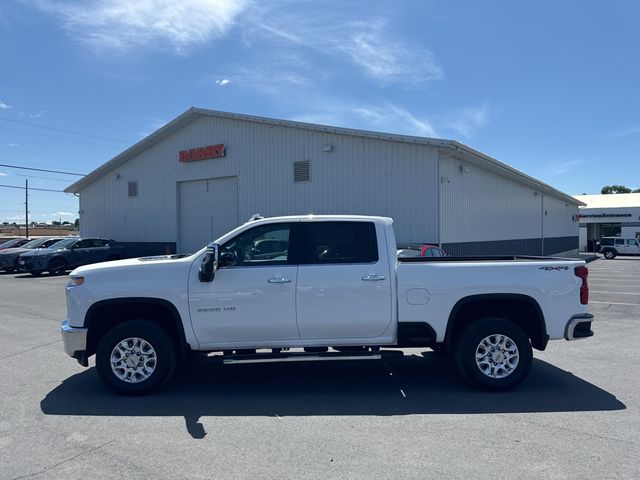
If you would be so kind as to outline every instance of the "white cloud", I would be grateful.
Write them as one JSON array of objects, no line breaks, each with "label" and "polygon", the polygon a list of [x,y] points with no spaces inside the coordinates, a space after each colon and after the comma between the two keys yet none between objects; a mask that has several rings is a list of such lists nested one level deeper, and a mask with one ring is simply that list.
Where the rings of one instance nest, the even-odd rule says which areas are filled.
[{"label": "white cloud", "polygon": [[16,143],[7,143],[2,145],[10,148],[14,148],[18,147],[18,144]]},{"label": "white cloud", "polygon": [[345,31],[346,35],[339,35],[331,40],[335,48],[345,54],[369,76],[384,83],[422,84],[443,78],[443,71],[432,52],[424,48],[414,48],[401,41],[392,39],[385,30],[385,23],[380,20],[370,22],[355,22]]},{"label": "white cloud", "polygon": [[3,110],[10,109],[13,107],[7,104],[0,100],[0,109]]},{"label": "white cloud", "polygon": [[386,102],[381,105],[366,105],[326,104],[324,109],[296,117],[295,120],[306,122],[342,126],[353,128],[427,137],[438,137],[435,129],[427,119],[421,118],[398,106]]},{"label": "white cloud", "polygon": [[0,172],[0,176],[8,176],[8,174],[3,172]]},{"label": "white cloud", "polygon": [[[404,41],[394,37],[385,19],[373,16],[363,20],[360,12],[349,17],[349,13],[342,11],[338,14],[326,13],[329,9],[325,8],[316,12],[289,12],[280,5],[278,9],[266,7],[256,8],[248,12],[249,23],[245,27],[245,38],[248,45],[261,44],[265,40],[278,43],[281,49],[294,48],[302,49],[308,54],[322,55],[334,62],[336,57],[348,61],[356,66],[367,76],[383,84],[421,85],[443,78],[443,71],[434,54],[426,48],[419,45],[411,45]],[[257,40],[251,41],[254,36]]]},{"label": "white cloud", "polygon": [[577,166],[584,162],[582,160],[566,160],[562,161],[554,161],[548,164],[549,173],[554,176],[562,175],[571,171]]},{"label": "white cloud", "polygon": [[75,217],[78,215],[70,212],[65,212],[61,211],[59,212],[58,212],[46,214],[47,216],[56,218],[63,217]]},{"label": "white cloud", "polygon": [[638,134],[640,134],[640,126],[636,126],[616,132],[615,132],[609,135],[610,138],[617,138],[631,136]]},{"label": "white cloud", "polygon": [[228,79],[223,79],[221,80],[217,80],[215,81],[216,85],[223,86],[225,86],[232,82]]},{"label": "white cloud", "polygon": [[29,117],[32,118],[36,119],[42,117],[46,111],[42,110],[35,114],[29,114]]},{"label": "white cloud", "polygon": [[470,137],[479,129],[487,125],[490,117],[488,106],[484,104],[480,107],[472,107],[466,108],[459,112],[451,122],[449,122],[447,126],[455,131],[460,135],[466,137]]},{"label": "white cloud", "polygon": [[42,10],[60,18],[71,35],[97,49],[126,49],[132,47],[162,44],[171,47],[177,52],[182,52],[190,46],[204,44],[214,39],[222,37],[232,26],[236,18],[247,6],[247,0],[108,0],[102,1],[94,0],[79,2],[66,0],[55,2],[51,0],[36,0],[35,5]]}]

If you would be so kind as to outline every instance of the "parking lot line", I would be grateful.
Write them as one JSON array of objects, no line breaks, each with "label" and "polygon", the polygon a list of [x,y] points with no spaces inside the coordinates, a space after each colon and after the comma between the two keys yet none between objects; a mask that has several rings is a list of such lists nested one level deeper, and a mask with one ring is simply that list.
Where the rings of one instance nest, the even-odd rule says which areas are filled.
[{"label": "parking lot line", "polygon": [[600,304],[618,305],[631,306],[640,306],[640,304],[634,303],[626,303],[612,302],[596,301],[590,300],[589,303]]}]

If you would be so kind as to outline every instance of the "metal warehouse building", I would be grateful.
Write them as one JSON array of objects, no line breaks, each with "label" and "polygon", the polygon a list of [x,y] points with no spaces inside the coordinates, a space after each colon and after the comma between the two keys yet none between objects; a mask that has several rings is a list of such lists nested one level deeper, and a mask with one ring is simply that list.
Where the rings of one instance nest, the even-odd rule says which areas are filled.
[{"label": "metal warehouse building", "polygon": [[455,141],[371,132],[192,108],[64,190],[79,194],[81,235],[112,238],[124,244],[131,255],[174,252],[192,252],[258,213],[267,216],[294,214],[367,214],[393,217],[398,244],[438,243],[451,254],[503,254],[556,255],[577,253],[579,200],[469,147]]}]

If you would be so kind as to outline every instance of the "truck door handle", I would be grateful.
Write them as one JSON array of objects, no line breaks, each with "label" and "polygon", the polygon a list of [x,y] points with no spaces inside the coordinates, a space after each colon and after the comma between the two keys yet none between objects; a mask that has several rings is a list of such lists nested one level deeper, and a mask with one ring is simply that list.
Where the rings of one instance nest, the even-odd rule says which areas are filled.
[{"label": "truck door handle", "polygon": [[275,284],[288,283],[292,282],[290,281],[292,280],[286,277],[281,276],[279,277],[275,277],[268,280],[268,283]]},{"label": "truck door handle", "polygon": [[385,280],[386,277],[382,275],[367,275],[360,278],[364,281],[381,281]]}]

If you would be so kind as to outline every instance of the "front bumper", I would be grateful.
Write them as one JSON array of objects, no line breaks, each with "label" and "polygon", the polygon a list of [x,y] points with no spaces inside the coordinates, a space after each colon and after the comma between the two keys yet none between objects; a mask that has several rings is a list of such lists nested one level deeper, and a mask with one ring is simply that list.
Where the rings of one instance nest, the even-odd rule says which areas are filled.
[{"label": "front bumper", "polygon": [[0,256],[0,269],[8,269],[17,268],[17,263],[18,257],[14,255],[9,255],[5,254]]},{"label": "front bumper", "polygon": [[84,366],[88,366],[86,351],[88,329],[86,328],[73,327],[69,324],[69,320],[62,321],[61,331],[65,352],[70,356],[77,359],[79,363]]},{"label": "front bumper", "polygon": [[595,334],[591,329],[591,324],[594,318],[591,314],[586,313],[584,314],[574,315],[566,324],[564,338],[569,341],[587,338],[592,336]]},{"label": "front bumper", "polygon": [[23,272],[40,271],[48,269],[48,258],[30,257],[25,258],[20,257],[18,261],[18,267],[19,271]]}]

